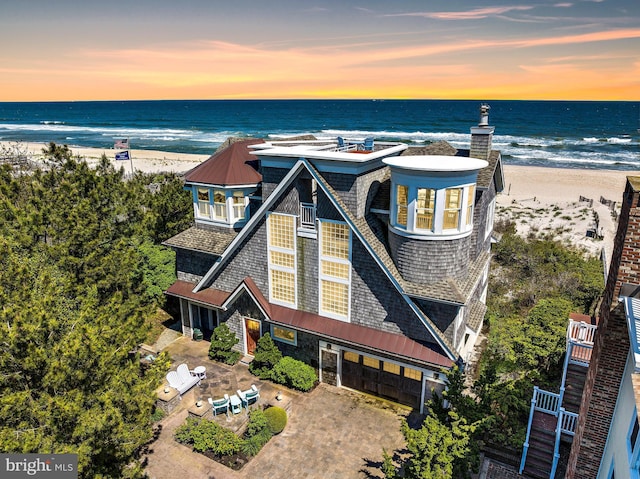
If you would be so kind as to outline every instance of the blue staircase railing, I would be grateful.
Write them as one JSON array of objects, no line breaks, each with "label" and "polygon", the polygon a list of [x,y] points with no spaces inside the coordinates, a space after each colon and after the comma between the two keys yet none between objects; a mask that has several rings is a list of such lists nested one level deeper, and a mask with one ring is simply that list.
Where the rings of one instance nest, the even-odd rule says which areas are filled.
[{"label": "blue staircase railing", "polygon": [[570,319],[567,331],[567,346],[560,389],[559,394],[548,392],[535,386],[533,394],[525,441],[523,445],[523,450],[519,473],[522,474],[526,462],[533,419],[535,411],[540,411],[557,417],[557,422],[555,430],[555,440],[552,467],[550,478],[554,477],[557,468],[560,455],[559,450],[561,435],[564,434],[574,436],[578,418],[578,414],[566,411],[561,407],[563,403],[567,373],[569,364],[573,364],[585,367],[589,366],[597,326]]}]

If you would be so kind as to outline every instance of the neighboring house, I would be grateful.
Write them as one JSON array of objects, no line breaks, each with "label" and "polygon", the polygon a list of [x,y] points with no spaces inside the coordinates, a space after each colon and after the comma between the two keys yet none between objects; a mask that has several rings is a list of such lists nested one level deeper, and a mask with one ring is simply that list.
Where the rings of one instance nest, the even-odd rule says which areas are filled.
[{"label": "neighboring house", "polygon": [[166,293],[180,299],[183,334],[191,336],[195,327],[208,332],[224,321],[240,340],[237,349],[250,356],[262,334],[270,334],[284,353],[316,367],[322,382],[362,391],[422,409],[426,399],[445,388],[442,370],[464,362],[474,345],[484,318],[496,194],[504,188],[500,153],[491,149],[493,127],[488,125],[488,106],[482,105],[480,125],[471,129],[471,150],[458,150],[443,142],[418,149],[396,142],[306,140],[269,142],[254,140],[235,143],[218,153],[186,175],[186,186],[193,194],[195,226],[164,242],[176,250],[178,279]]},{"label": "neighboring house", "polygon": [[600,321],[595,339],[574,439],[567,467],[566,478],[577,479],[599,478],[606,479],[638,478],[640,461],[640,425],[638,419],[640,400],[640,308],[640,225],[640,177],[628,177],[626,185],[610,269],[600,312]]}]

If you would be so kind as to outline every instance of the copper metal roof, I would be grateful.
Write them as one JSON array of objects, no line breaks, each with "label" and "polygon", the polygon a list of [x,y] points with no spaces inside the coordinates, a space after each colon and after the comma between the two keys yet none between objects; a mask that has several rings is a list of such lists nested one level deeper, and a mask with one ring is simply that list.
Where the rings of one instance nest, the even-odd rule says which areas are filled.
[{"label": "copper metal roof", "polygon": [[[428,363],[436,366],[449,367],[453,366],[453,361],[441,354],[403,335],[391,333],[359,325],[332,319],[312,313],[288,308],[269,303],[252,279],[248,276],[239,287],[244,285],[256,301],[269,317],[271,322],[316,334],[326,338],[344,342],[385,353],[403,357],[411,360]],[[222,306],[235,293],[209,288],[193,293],[194,283],[178,280],[166,292],[167,294],[218,307]]]},{"label": "copper metal roof", "polygon": [[188,183],[199,183],[223,186],[246,185],[250,185],[259,184],[262,180],[261,174],[257,171],[258,167],[258,158],[250,152],[247,146],[264,142],[260,139],[250,139],[233,143],[223,150],[216,153],[186,174],[184,179]]}]

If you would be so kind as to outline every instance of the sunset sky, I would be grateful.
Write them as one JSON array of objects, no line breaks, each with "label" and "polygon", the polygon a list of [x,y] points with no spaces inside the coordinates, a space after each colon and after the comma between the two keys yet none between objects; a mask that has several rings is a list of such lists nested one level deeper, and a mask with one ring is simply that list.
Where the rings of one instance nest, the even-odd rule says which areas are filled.
[{"label": "sunset sky", "polygon": [[83,0],[22,0],[0,4],[0,101],[175,99],[314,98],[386,98],[640,100],[640,0],[479,1],[407,0],[325,0],[314,2],[300,0],[256,1],[172,0],[105,1]]}]

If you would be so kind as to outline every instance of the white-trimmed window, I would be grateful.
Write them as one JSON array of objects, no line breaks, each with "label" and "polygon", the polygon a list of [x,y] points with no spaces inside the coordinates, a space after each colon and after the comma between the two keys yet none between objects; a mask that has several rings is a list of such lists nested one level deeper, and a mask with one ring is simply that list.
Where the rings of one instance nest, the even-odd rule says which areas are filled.
[{"label": "white-trimmed window", "polygon": [[398,225],[407,226],[408,197],[408,186],[404,185],[397,185],[396,192],[396,221]]},{"label": "white-trimmed window", "polygon": [[297,332],[294,330],[271,324],[271,337],[275,340],[294,345],[297,345]]},{"label": "white-trimmed window", "polygon": [[467,203],[466,224],[471,225],[473,220],[473,216],[475,199],[475,185],[470,185],[466,193],[467,195]]},{"label": "white-trimmed window", "polygon": [[277,304],[296,307],[297,303],[296,284],[296,247],[295,224],[295,216],[273,213],[267,217],[268,252],[269,284],[270,300]]},{"label": "white-trimmed window", "polygon": [[197,190],[198,217],[210,218],[210,193],[208,188],[204,188],[198,187]]},{"label": "white-trimmed window", "polygon": [[424,238],[432,238],[440,236],[452,237],[471,234],[473,227],[473,221],[476,185],[472,183],[457,185],[450,187],[432,188],[410,184],[394,184],[392,188],[391,211],[390,221],[392,227],[406,234]]},{"label": "white-trimmed window", "polygon": [[320,313],[335,319],[348,320],[350,311],[351,247],[351,233],[347,224],[324,220],[320,220],[320,229],[319,279],[320,285]]},{"label": "white-trimmed window", "polygon": [[245,197],[243,191],[234,191],[232,196],[233,204],[232,203],[233,210],[233,215],[234,219],[238,220],[245,219]]},{"label": "white-trimmed window", "polygon": [[458,229],[460,224],[460,214],[462,203],[462,196],[463,188],[447,188],[445,192],[444,217],[443,222],[443,230]]},{"label": "white-trimmed window", "polygon": [[417,189],[416,212],[416,229],[432,231],[434,226],[434,221],[435,195],[436,191],[433,189],[419,188]]},{"label": "white-trimmed window", "polygon": [[213,199],[214,197],[214,219],[226,221],[227,220],[226,199],[226,195],[224,190],[215,189]]}]

